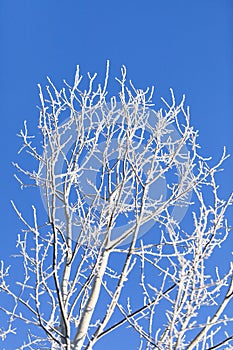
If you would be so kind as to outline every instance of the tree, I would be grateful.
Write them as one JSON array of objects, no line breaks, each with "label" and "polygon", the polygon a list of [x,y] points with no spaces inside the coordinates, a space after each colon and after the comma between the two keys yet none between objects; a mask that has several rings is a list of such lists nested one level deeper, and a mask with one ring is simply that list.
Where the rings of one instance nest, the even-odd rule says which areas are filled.
[{"label": "tree", "polygon": [[32,220],[26,218],[14,202],[12,204],[24,227],[17,242],[24,271],[24,279],[14,285],[8,285],[9,268],[1,265],[1,291],[13,300],[13,308],[1,305],[1,310],[9,316],[8,323],[0,332],[3,340],[11,333],[17,333],[16,326],[21,323],[28,325],[27,336],[18,349],[94,349],[102,339],[129,326],[129,332],[133,330],[138,349],[214,349],[231,344],[233,337],[226,333],[233,318],[227,314],[233,297],[232,264],[227,265],[224,270],[218,271],[218,262],[213,258],[229,235],[230,230],[226,221],[226,211],[232,202],[232,194],[227,200],[219,199],[215,177],[227,156],[225,150],[219,162],[213,166],[198,153],[197,132],[190,125],[189,109],[185,107],[184,98],[177,105],[173,92],[171,105],[164,100],[165,108],[157,111],[153,109],[153,89],[140,90],[126,80],[126,70],[123,65],[121,79],[116,79],[120,86],[119,95],[108,98],[107,91],[109,68],[108,64],[103,86],[95,83],[96,75],[92,76],[88,73],[88,87],[81,90],[82,80],[78,66],[73,87],[65,82],[65,87],[59,92],[50,80],[46,90],[46,97],[39,85],[41,106],[38,126],[41,137],[41,144],[29,136],[26,121],[20,133],[22,140],[21,152],[26,151],[37,163],[37,170],[28,170],[16,163],[15,167],[21,175],[16,175],[22,187],[35,186],[39,189],[46,211],[46,218],[39,205],[32,205]]}]

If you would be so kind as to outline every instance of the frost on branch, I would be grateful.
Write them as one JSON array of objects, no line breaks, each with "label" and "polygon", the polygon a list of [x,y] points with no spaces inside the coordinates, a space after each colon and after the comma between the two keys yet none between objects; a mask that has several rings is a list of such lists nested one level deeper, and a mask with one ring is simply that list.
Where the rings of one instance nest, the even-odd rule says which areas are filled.
[{"label": "frost on branch", "polygon": [[[219,199],[215,175],[220,169],[227,156],[225,151],[216,165],[212,166],[198,153],[197,132],[190,125],[189,109],[185,107],[184,97],[178,104],[171,90],[171,103],[164,101],[164,109],[155,110],[153,103],[153,89],[140,90],[126,80],[126,68],[122,68],[122,76],[117,81],[119,92],[116,96],[109,96],[107,89],[109,70],[108,64],[103,86],[96,83],[97,76],[88,73],[86,87],[78,67],[73,86],[66,83],[59,91],[50,80],[46,89],[39,88],[41,106],[38,125],[41,140],[31,136],[25,123],[19,135],[22,139],[21,153],[26,151],[36,164],[36,169],[31,170],[15,162],[17,172],[16,177],[22,188],[34,186],[38,188],[46,213],[46,218],[39,208],[42,204],[32,205],[30,221],[15,202],[11,202],[24,227],[22,234],[18,237],[17,244],[24,274],[14,287],[11,276],[12,271],[2,265],[0,289],[11,301],[12,308],[2,305],[1,309],[8,317],[7,328],[2,329],[0,336],[5,342],[9,333],[18,333],[18,349],[92,349],[106,337],[111,345],[111,333],[134,330],[133,340],[136,348],[145,349],[185,349],[214,348],[231,344],[231,335],[225,335],[224,330],[232,321],[229,311],[232,303],[232,266],[227,259],[224,269],[218,267],[215,255],[230,236],[225,213],[232,202],[232,194],[227,200]],[[15,329],[22,324],[20,333]]]}]

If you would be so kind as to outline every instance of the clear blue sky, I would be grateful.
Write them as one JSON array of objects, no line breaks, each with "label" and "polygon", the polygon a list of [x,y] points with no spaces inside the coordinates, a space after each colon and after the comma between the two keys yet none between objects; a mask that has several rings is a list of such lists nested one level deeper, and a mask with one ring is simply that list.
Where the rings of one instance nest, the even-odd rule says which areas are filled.
[{"label": "clear blue sky", "polygon": [[0,107],[1,128],[0,149],[1,154],[0,209],[0,222],[2,241],[0,248],[0,258],[4,258],[15,251],[15,243],[18,232],[19,223],[9,203],[10,199],[15,199],[16,203],[24,207],[23,201],[28,201],[28,209],[33,200],[31,195],[21,191],[13,177],[14,171],[10,161],[20,160],[17,155],[19,144],[16,134],[23,125],[23,121],[27,119],[32,131],[37,132],[36,127],[38,112],[35,105],[39,104],[37,83],[45,84],[47,74],[60,87],[63,78],[72,81],[76,65],[80,64],[82,71],[99,72],[103,75],[107,58],[111,60],[111,76],[120,75],[120,68],[123,63],[128,69],[128,77],[134,81],[137,87],[144,87],[155,84],[156,91],[155,102],[160,105],[160,96],[169,97],[169,88],[172,87],[177,97],[185,93],[187,97],[187,104],[191,106],[191,122],[200,132],[199,142],[202,146],[203,155],[213,155],[217,161],[225,144],[232,158],[225,165],[226,171],[219,176],[223,195],[232,191],[233,155],[233,0],[114,0],[0,0],[0,40],[1,44]]}]

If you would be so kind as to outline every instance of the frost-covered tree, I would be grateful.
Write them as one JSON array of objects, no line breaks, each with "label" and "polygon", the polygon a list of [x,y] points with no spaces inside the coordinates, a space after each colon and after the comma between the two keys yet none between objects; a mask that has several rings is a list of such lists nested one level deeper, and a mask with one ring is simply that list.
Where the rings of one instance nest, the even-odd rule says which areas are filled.
[{"label": "frost-covered tree", "polygon": [[1,304],[1,309],[8,317],[7,323],[1,328],[1,336],[4,344],[11,332],[16,334],[16,349],[53,349],[76,350],[101,348],[102,337],[108,337],[111,349],[111,334],[127,329],[136,340],[130,349],[210,349],[225,348],[233,344],[231,335],[226,332],[231,328],[233,287],[232,279],[233,267],[229,258],[224,269],[218,270],[219,261],[214,258],[226,239],[230,240],[225,212],[232,202],[232,194],[227,200],[219,199],[215,175],[221,168],[223,162],[227,157],[225,151],[218,164],[213,166],[198,153],[197,132],[190,125],[189,109],[185,107],[184,97],[178,104],[171,90],[171,103],[164,101],[164,109],[155,110],[153,106],[153,89],[140,90],[126,80],[126,68],[122,67],[122,77],[117,80],[119,95],[110,97],[107,92],[109,72],[108,65],[104,85],[96,84],[96,75],[87,74],[88,82],[85,90],[78,66],[73,86],[65,82],[65,87],[59,92],[50,80],[45,92],[39,87],[41,105],[38,126],[41,138],[34,138],[29,135],[26,122],[20,133],[22,140],[21,152],[27,151],[37,164],[36,171],[15,163],[17,172],[16,176],[22,187],[38,186],[47,215],[39,203],[33,204],[31,214],[22,213],[17,204],[12,204],[24,227],[17,241],[21,265],[24,271],[24,278],[13,284],[11,276],[14,272],[2,263],[0,289],[11,301],[10,306]]}]

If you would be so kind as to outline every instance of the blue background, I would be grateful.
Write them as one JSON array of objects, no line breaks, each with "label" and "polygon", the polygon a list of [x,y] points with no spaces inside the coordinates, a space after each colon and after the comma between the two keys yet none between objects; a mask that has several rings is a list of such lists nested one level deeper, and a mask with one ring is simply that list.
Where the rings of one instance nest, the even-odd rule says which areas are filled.
[{"label": "blue background", "polygon": [[[233,144],[232,140],[233,122],[233,0],[149,0],[139,1],[121,0],[113,1],[101,0],[97,1],[83,0],[1,0],[0,9],[1,74],[0,79],[0,109],[1,127],[0,150],[1,154],[0,209],[1,242],[0,257],[5,259],[15,252],[16,240],[20,224],[10,204],[10,199],[14,199],[17,205],[23,208],[25,216],[31,205],[38,200],[38,196],[33,197],[34,192],[22,191],[13,176],[15,170],[10,162],[15,161],[23,162],[23,158],[17,155],[20,142],[15,136],[23,126],[23,120],[27,120],[31,133],[38,133],[36,126],[39,112],[36,107],[39,103],[37,83],[45,84],[48,75],[58,87],[62,87],[62,78],[72,83],[77,63],[81,66],[81,72],[100,72],[100,81],[103,77],[107,58],[111,63],[111,78],[119,77],[122,63],[127,66],[128,78],[133,80],[135,86],[143,88],[155,84],[155,101],[157,108],[161,106],[160,96],[170,99],[169,87],[172,87],[178,99],[185,93],[187,97],[186,102],[191,108],[191,124],[200,131],[199,143],[202,147],[201,152],[204,156],[212,155],[216,163],[225,144],[229,153],[233,155]],[[233,157],[225,163],[225,171],[218,175],[222,195],[226,196],[232,189]],[[116,85],[110,84],[110,93],[116,93]],[[116,350],[122,342],[116,340]]]}]

